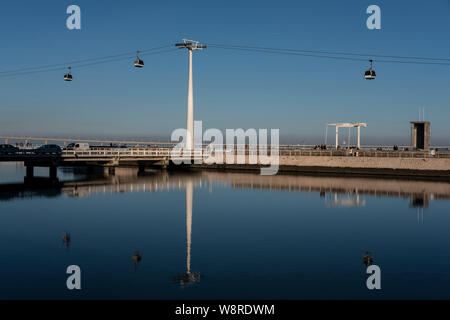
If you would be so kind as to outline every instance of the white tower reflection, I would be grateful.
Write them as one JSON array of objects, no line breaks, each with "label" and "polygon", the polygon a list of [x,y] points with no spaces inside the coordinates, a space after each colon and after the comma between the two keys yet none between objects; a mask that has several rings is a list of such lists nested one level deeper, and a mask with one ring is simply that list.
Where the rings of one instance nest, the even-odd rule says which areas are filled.
[{"label": "white tower reflection", "polygon": [[186,185],[186,198],[185,202],[186,208],[186,238],[187,236],[186,242],[187,246],[186,273],[190,275],[190,271],[191,249],[191,244],[192,224],[192,220],[193,198],[193,184],[191,180],[189,180]]},{"label": "white tower reflection", "polygon": [[182,286],[189,283],[195,283],[200,281],[202,277],[201,273],[195,272],[191,272],[191,244],[192,224],[193,202],[193,192],[194,186],[193,181],[189,179],[186,183],[186,245],[186,273],[175,276],[174,280]]}]

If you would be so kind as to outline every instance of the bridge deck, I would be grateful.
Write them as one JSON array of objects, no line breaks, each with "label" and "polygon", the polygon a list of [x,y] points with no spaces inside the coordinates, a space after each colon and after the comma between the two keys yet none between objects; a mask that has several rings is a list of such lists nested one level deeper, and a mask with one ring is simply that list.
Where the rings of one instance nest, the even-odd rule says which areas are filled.
[{"label": "bridge deck", "polygon": [[114,148],[92,148],[94,149],[63,150],[61,154],[53,153],[44,154],[32,149],[22,149],[18,152],[11,154],[0,154],[0,161],[23,162],[27,165],[44,166],[58,166],[81,165],[112,165],[129,164],[134,165],[155,163],[161,161],[168,161],[170,154],[170,148]]},{"label": "bridge deck", "polygon": [[[127,163],[152,163],[160,161],[169,161],[172,148],[141,147],[113,148],[96,147],[88,149],[63,150],[61,154],[44,154],[35,149],[21,149],[17,152],[9,154],[0,153],[0,161],[23,162],[29,165],[36,164],[42,164],[43,166],[74,165],[78,164],[83,165],[100,165],[113,164],[117,165]],[[346,157],[369,158],[386,158],[441,159],[450,159],[450,151],[393,151],[357,150],[353,149],[345,150],[322,150],[286,148],[278,149],[279,156],[286,159],[317,157],[326,157],[339,158]],[[240,154],[248,156],[250,155],[259,156],[258,150],[238,150],[224,150],[225,154],[230,155],[236,155]],[[200,150],[195,151],[196,157],[202,158],[202,154]]]}]

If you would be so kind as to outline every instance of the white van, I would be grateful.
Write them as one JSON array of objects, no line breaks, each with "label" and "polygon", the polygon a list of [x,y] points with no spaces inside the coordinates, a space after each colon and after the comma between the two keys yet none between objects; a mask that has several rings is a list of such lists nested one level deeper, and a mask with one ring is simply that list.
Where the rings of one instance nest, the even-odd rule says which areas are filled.
[{"label": "white van", "polygon": [[88,150],[90,147],[88,143],[75,143],[74,147],[75,151],[77,149]]}]

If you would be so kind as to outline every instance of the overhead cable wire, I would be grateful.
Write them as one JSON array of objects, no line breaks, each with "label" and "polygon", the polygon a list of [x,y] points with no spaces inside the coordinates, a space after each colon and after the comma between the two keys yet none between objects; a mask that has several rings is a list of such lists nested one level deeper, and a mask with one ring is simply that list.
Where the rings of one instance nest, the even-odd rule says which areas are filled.
[{"label": "overhead cable wire", "polygon": [[[369,59],[355,58],[353,57],[335,56],[320,54],[310,54],[298,52],[288,52],[280,50],[256,48],[255,49],[240,47],[236,47],[213,45],[209,45],[210,48],[216,48],[232,50],[236,50],[254,52],[265,53],[280,54],[284,55],[305,56],[310,57],[332,59],[339,60],[362,61],[366,61]],[[377,58],[376,62],[387,63],[409,64],[430,65],[439,65],[450,66],[450,61],[449,63],[441,62],[431,62],[419,61],[385,60],[378,60]]]},{"label": "overhead cable wire", "polygon": [[[90,66],[108,63],[113,62],[126,60],[131,59],[135,57],[136,53],[132,54],[128,53],[128,56],[121,56],[100,61],[92,62],[81,64],[58,64],[57,67],[36,70],[36,68],[20,69],[24,71],[15,72],[15,73],[0,74],[0,78],[12,77],[17,76],[31,74],[64,70],[66,70],[67,66],[71,66],[72,70]],[[144,51],[140,51],[139,55],[142,56],[154,55],[156,54],[170,52],[178,52],[177,50],[171,49],[162,50],[149,52],[147,49],[146,53],[141,54],[141,52],[146,52]],[[93,61],[87,59],[83,61]],[[25,71],[29,69],[31,71]]]},{"label": "overhead cable wire", "polygon": [[[67,68],[68,65],[73,66],[81,63],[99,61],[122,57],[127,58],[131,56],[134,57],[137,51],[132,51],[134,52],[129,52],[120,54],[91,58],[73,61],[61,63],[44,65],[42,66],[30,67],[11,70],[0,71],[0,76],[6,74],[15,73],[23,71],[27,71],[43,69],[53,68],[61,66]],[[158,50],[174,46],[171,44],[168,45],[166,45],[152,48],[138,51],[142,55]]]},{"label": "overhead cable wire", "polygon": [[[220,44],[208,43],[206,45],[210,48],[274,54],[299,56],[328,59],[338,60],[359,61],[364,62],[375,57],[383,59],[376,60],[377,63],[411,64],[424,65],[437,65],[450,66],[450,58],[445,58],[406,56],[386,55],[361,53],[314,50],[264,47],[241,45]],[[66,67],[79,68],[129,59],[135,57],[136,51],[124,53],[72,61],[54,64],[10,70],[0,71],[0,78],[55,71],[67,69]],[[177,51],[172,44],[165,45],[143,50],[139,50],[139,55],[143,56],[173,51]]]},{"label": "overhead cable wire", "polygon": [[414,60],[437,61],[449,61],[450,63],[450,58],[423,57],[413,56],[405,56],[387,55],[375,54],[363,53],[347,52],[331,51],[313,50],[297,49],[283,48],[263,47],[255,46],[237,45],[219,44],[207,43],[208,46],[213,47],[241,48],[250,49],[271,50],[275,51],[298,52],[308,53],[325,54],[351,56],[379,57],[381,58],[404,59]]}]

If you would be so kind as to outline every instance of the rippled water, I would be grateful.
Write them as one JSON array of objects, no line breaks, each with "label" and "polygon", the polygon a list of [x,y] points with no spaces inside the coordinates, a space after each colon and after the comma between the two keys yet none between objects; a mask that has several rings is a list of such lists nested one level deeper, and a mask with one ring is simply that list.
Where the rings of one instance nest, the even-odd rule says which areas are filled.
[{"label": "rippled water", "polygon": [[[134,169],[117,169],[115,175],[78,169],[59,169],[60,183],[38,187],[24,184],[25,169],[19,164],[0,164],[0,298],[49,298],[202,299],[225,298],[267,299],[422,298],[450,298],[450,184],[445,182],[404,181],[375,179],[281,175],[271,177],[248,173],[227,173],[210,171],[183,173],[156,171],[139,176]],[[374,263],[381,268],[381,290],[371,291],[366,288],[366,268],[361,257],[368,251],[374,255]],[[66,267],[73,264],[80,266],[82,275],[82,291],[69,291],[66,287]],[[66,231],[72,236],[67,246],[61,238]],[[143,258],[138,262],[132,258],[137,251]],[[48,172],[44,169],[35,174],[46,176]]]}]

